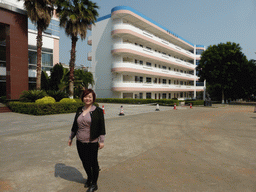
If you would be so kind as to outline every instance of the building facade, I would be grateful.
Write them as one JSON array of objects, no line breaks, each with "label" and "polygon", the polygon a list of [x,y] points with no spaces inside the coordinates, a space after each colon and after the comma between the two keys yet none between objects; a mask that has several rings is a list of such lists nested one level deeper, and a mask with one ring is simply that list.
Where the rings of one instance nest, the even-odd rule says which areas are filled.
[{"label": "building facade", "polygon": [[92,50],[88,55],[88,60],[91,61],[91,72],[93,73],[95,82],[94,88],[98,98],[139,98],[166,99],[177,98],[180,100],[195,98],[198,92],[203,92],[205,89],[205,83],[196,85],[199,78],[196,75],[196,66],[200,58],[200,54],[205,48],[200,45],[194,45],[176,34],[135,10],[126,6],[113,7],[110,14],[98,19],[95,25],[91,25],[92,35],[88,37],[88,44],[92,46]]},{"label": "building facade", "polygon": [[[9,0],[0,0],[0,87],[1,89],[0,96],[7,96],[7,99],[18,99],[22,91],[35,88],[36,84],[36,72],[37,58],[36,39],[37,33],[36,26],[28,19],[26,11],[23,6],[24,2],[23,1]],[[59,62],[59,38],[60,34],[59,25],[59,20],[54,13],[50,24],[46,31],[43,32],[42,61],[42,69],[44,70],[49,74],[53,65]]]}]

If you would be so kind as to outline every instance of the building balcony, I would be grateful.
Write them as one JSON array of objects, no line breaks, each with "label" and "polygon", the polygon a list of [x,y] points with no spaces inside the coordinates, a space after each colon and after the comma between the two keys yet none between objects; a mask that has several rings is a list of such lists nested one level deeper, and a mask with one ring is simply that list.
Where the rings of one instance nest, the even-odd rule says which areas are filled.
[{"label": "building balcony", "polygon": [[120,63],[118,62],[114,62],[112,65],[112,72],[124,72],[134,74],[146,74],[151,76],[173,78],[177,79],[181,79],[193,81],[196,79],[196,80],[200,79],[198,77],[187,73],[183,73],[175,71],[164,69],[146,66],[128,62],[124,62]]},{"label": "building balcony", "polygon": [[142,30],[132,25],[128,24],[114,24],[112,28],[112,35],[124,36],[129,39],[129,35],[131,38],[132,39],[137,38],[142,40],[143,41],[147,40],[147,45],[150,46],[154,47],[158,46],[162,48],[168,49],[168,52],[173,55],[179,57],[184,57],[187,59],[194,59],[195,57],[195,55],[189,51],[186,50],[172,43],[158,37],[144,30]]},{"label": "building balcony", "polygon": [[92,36],[89,36],[88,39],[87,43],[88,45],[92,45]]},{"label": "building balcony", "polygon": [[92,61],[92,52],[89,52],[87,55],[87,59],[88,61]]},{"label": "building balcony", "polygon": [[178,35],[173,33],[166,28],[157,23],[135,10],[129,7],[125,6],[120,6],[113,8],[111,11],[111,17],[113,20],[118,19],[120,19],[126,22],[132,23],[137,26],[140,26],[147,29],[150,33],[155,34],[160,37],[166,39],[170,42],[175,42],[174,44],[178,45],[188,50],[194,48],[194,45]]},{"label": "building balcony", "polygon": [[158,61],[182,67],[187,69],[194,70],[196,67],[196,65],[181,60],[161,53],[156,52],[147,48],[140,47],[130,43],[114,43],[112,49],[112,54],[119,54],[127,56],[134,57],[134,55],[137,55],[139,57],[143,57],[145,60],[149,58],[157,62]]},{"label": "building balcony", "polygon": [[122,81],[124,82],[113,81],[112,90],[113,91],[126,91],[131,92],[135,91],[159,92],[188,92],[196,90],[197,91],[204,91],[204,86],[198,86],[182,85],[164,84],[147,83],[141,83],[133,81]]}]

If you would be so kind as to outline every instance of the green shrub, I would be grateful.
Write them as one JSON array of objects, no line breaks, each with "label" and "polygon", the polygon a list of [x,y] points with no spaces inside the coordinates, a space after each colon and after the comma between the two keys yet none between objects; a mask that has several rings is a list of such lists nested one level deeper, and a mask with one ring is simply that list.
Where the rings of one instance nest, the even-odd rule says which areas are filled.
[{"label": "green shrub", "polygon": [[7,103],[6,96],[1,96],[0,99],[0,103]]},{"label": "green shrub", "polygon": [[204,105],[204,100],[185,100],[185,104],[190,104],[191,102],[193,106],[196,105]]},{"label": "green shrub", "polygon": [[59,102],[62,103],[74,103],[78,102],[74,99],[66,98],[61,99]]},{"label": "green shrub", "polygon": [[[78,107],[84,106],[84,103],[81,102],[81,99],[80,101],[72,103],[68,103],[58,102],[45,104],[28,102],[27,103],[23,102],[10,102],[7,104],[10,109],[14,112],[26,114],[37,115],[46,115],[55,114],[70,113],[74,113],[76,112]],[[98,103],[94,103],[95,106],[99,106]]]},{"label": "green shrub", "polygon": [[25,102],[34,102],[38,99],[40,99],[44,97],[45,96],[47,96],[46,92],[42,90],[30,90],[28,91],[23,91],[20,97],[20,101]]},{"label": "green shrub", "polygon": [[57,90],[58,91],[54,90],[48,90],[47,92],[48,96],[50,96],[54,98],[57,102],[64,98],[68,98],[68,94],[63,91]]},{"label": "green shrub", "polygon": [[118,98],[97,98],[96,100],[97,102],[110,103],[115,103],[132,104],[143,104],[158,103],[160,105],[174,105],[175,102],[177,106],[179,102],[178,100],[162,99],[138,99],[124,98],[126,99]]},{"label": "green shrub", "polygon": [[56,102],[54,98],[49,96],[46,96],[42,98],[35,101],[35,103],[40,104],[44,104],[55,103]]},{"label": "green shrub", "polygon": [[45,104],[34,103],[16,102],[9,102],[8,105],[9,108],[14,112],[26,114],[37,115],[46,115],[55,114],[70,113],[74,113],[76,112],[78,107],[83,106],[83,103],[62,103],[58,102]]}]

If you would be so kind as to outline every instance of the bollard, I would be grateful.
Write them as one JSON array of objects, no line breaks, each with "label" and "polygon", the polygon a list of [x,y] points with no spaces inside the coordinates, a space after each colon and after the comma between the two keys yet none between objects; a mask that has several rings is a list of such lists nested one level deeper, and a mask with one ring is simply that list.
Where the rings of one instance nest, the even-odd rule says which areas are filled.
[{"label": "bollard", "polygon": [[156,110],[154,111],[160,111],[159,108],[159,104],[156,105]]},{"label": "bollard", "polygon": [[190,107],[192,110],[192,103],[190,103]]},{"label": "bollard", "polygon": [[121,106],[119,116],[124,116],[124,113],[123,106]]},{"label": "bollard", "polygon": [[176,103],[174,103],[174,108],[176,111]]},{"label": "bollard", "polygon": [[104,105],[102,106],[103,112],[103,114],[105,114]]}]

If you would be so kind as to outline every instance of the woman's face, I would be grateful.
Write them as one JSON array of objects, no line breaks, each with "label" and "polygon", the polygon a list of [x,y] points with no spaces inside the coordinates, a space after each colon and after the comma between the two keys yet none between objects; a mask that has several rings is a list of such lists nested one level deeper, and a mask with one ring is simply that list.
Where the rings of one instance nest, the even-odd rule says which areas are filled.
[{"label": "woman's face", "polygon": [[93,102],[93,97],[92,93],[90,93],[83,98],[83,102],[87,105],[91,105]]}]

